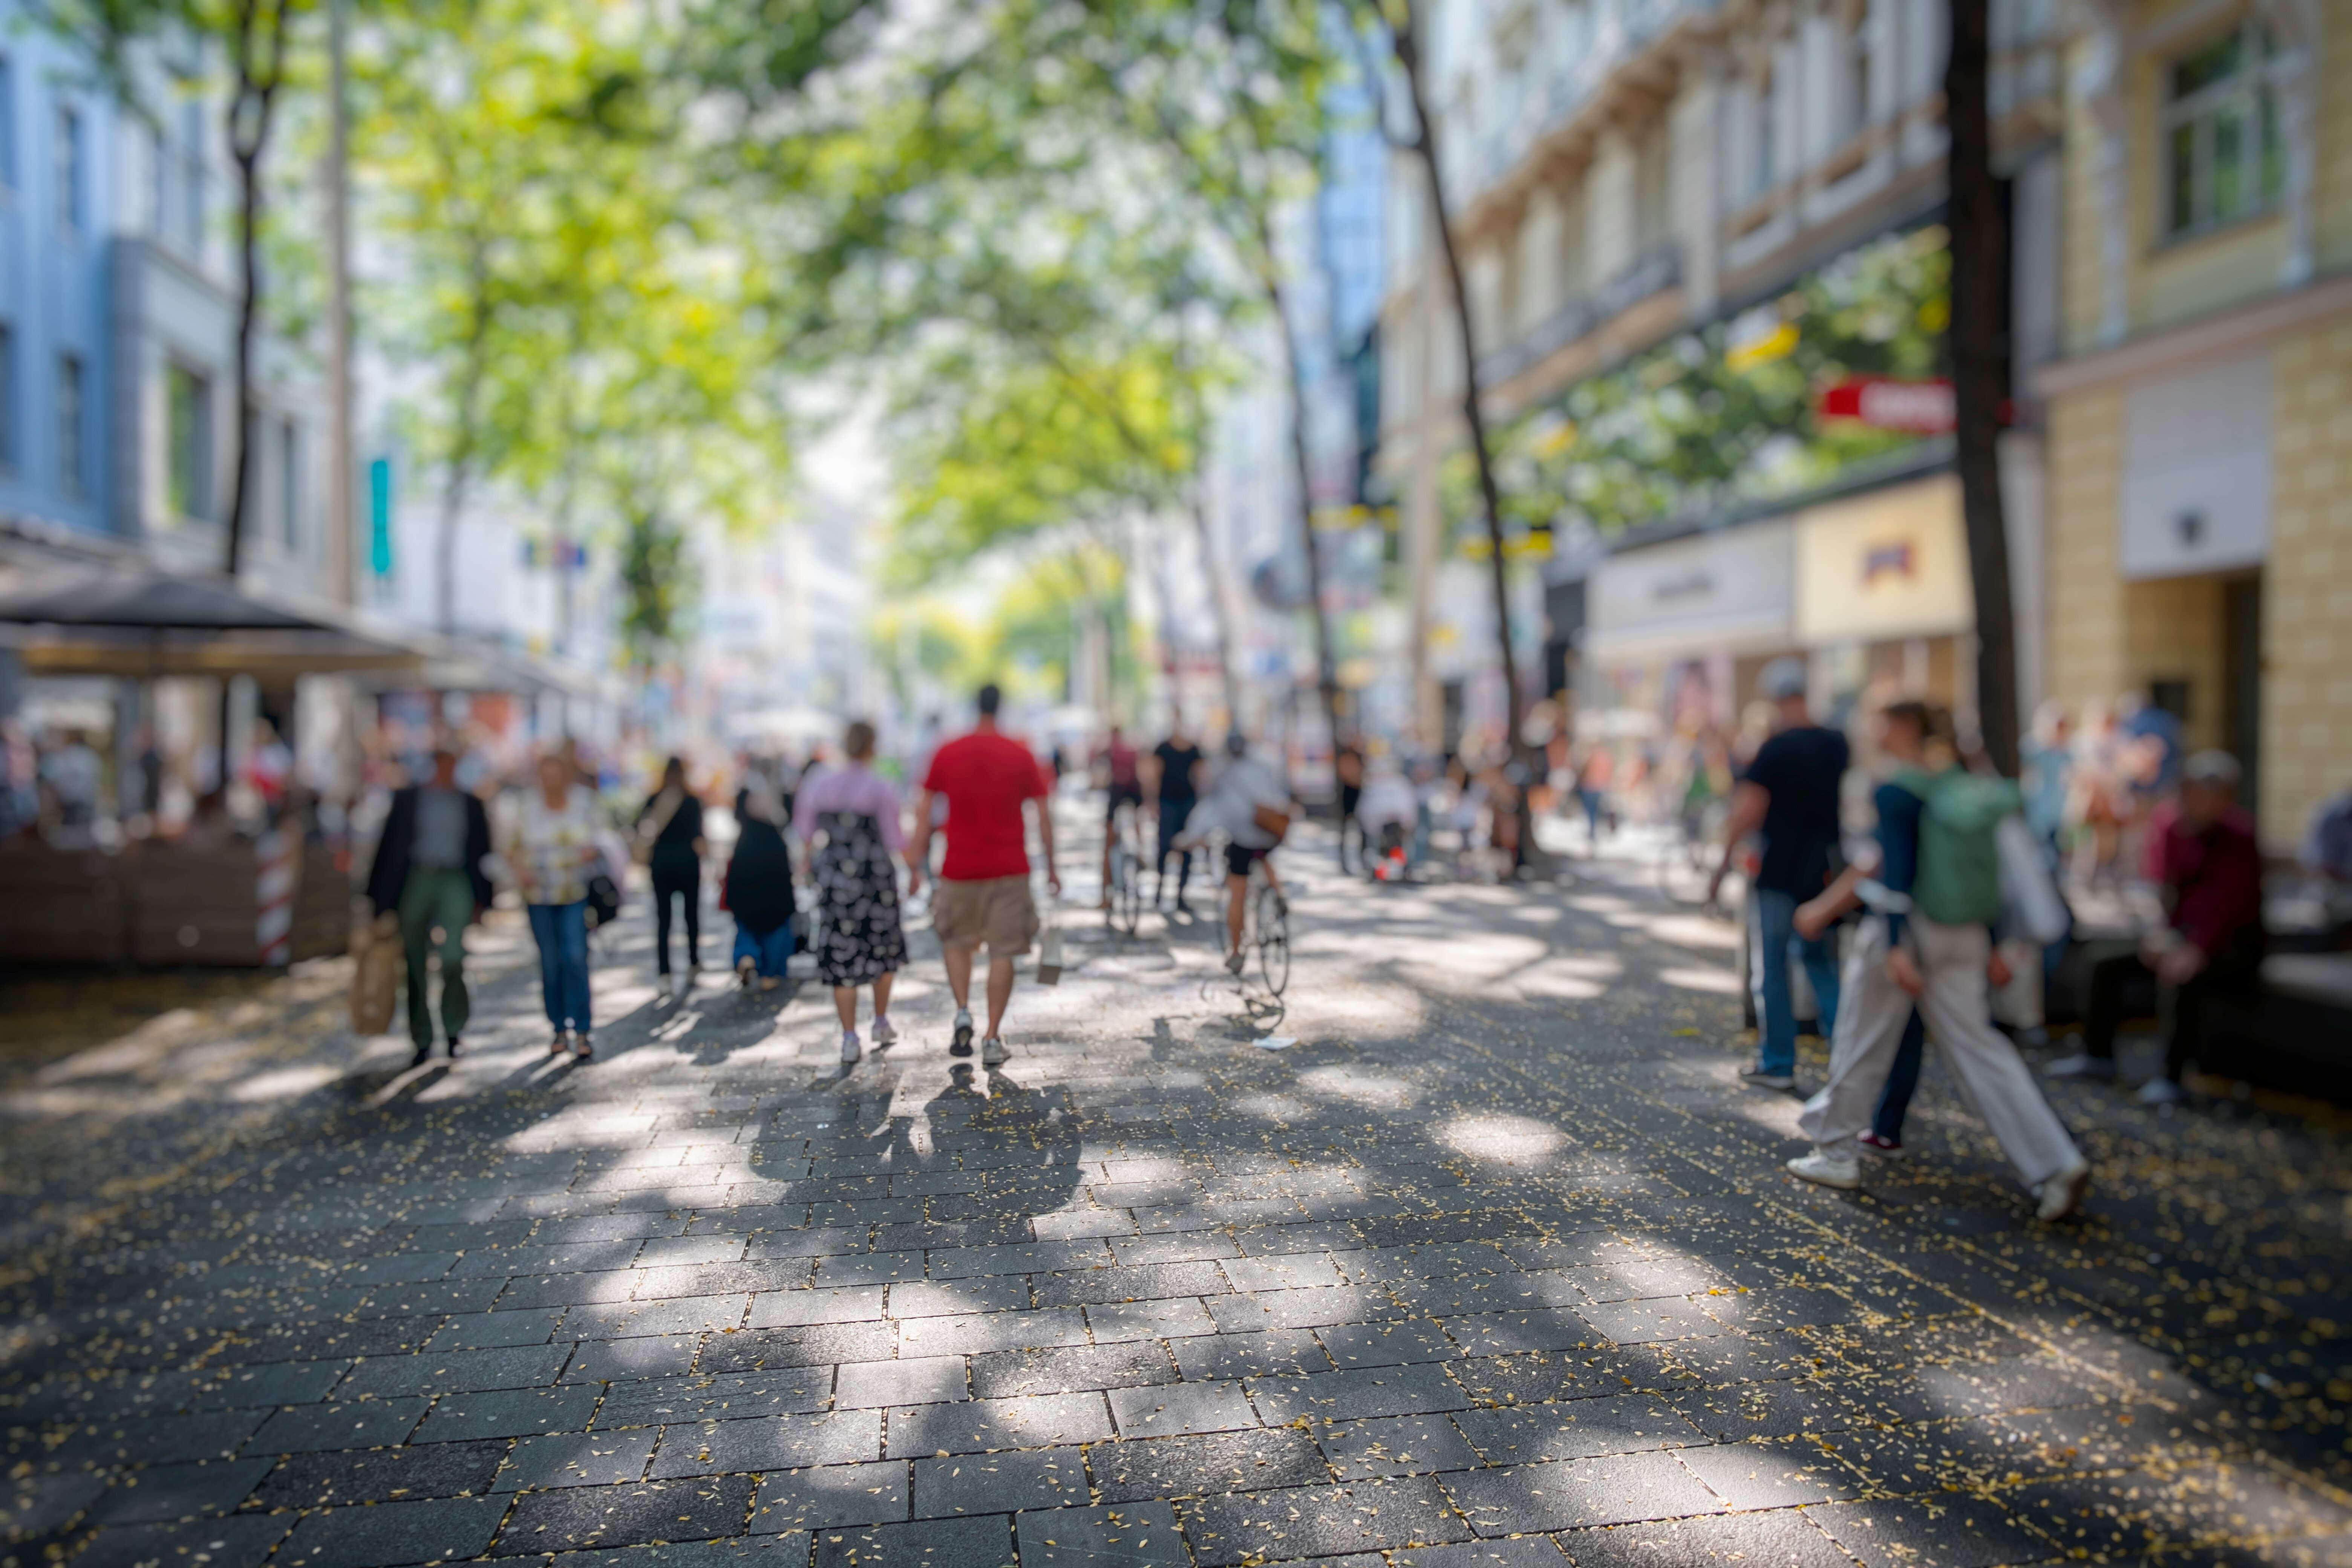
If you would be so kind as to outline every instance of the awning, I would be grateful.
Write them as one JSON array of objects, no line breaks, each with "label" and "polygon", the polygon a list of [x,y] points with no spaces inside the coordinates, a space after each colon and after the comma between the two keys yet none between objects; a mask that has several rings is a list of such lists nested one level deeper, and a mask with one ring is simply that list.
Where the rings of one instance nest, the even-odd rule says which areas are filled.
[{"label": "awning", "polygon": [[389,635],[361,629],[337,610],[292,606],[269,601],[223,577],[168,574],[151,566],[122,564],[41,575],[0,596],[0,645],[17,652],[28,675],[97,675],[134,678],[239,675],[282,679],[304,674],[414,668],[419,654]]}]

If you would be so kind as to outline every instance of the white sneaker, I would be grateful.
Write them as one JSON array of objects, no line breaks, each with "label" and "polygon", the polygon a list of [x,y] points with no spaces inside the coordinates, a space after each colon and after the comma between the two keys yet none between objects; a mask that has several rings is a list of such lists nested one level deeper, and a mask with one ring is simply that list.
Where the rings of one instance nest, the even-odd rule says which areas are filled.
[{"label": "white sneaker", "polygon": [[2091,1173],[2089,1164],[2078,1158],[2073,1164],[2042,1183],[2037,1189],[2037,1217],[2045,1222],[2053,1222],[2074,1213],[2079,1206],[2086,1191]]},{"label": "white sneaker", "polygon": [[2142,1084],[2137,1092],[2137,1098],[2140,1104],[2153,1107],[2173,1105],[2184,1102],[2187,1098],[2186,1092],[2179,1084],[2165,1077],[2157,1077]]},{"label": "white sneaker", "polygon": [[973,1023],[969,1010],[960,1008],[955,1016],[950,1049],[950,1057],[970,1057],[972,1052]]},{"label": "white sneaker", "polygon": [[855,1030],[846,1030],[843,1033],[840,1054],[840,1061],[845,1064],[853,1064],[861,1059],[862,1051],[858,1037]]},{"label": "white sneaker", "polygon": [[1790,1173],[1808,1182],[1843,1190],[1856,1189],[1862,1184],[1860,1161],[1853,1157],[1839,1157],[1817,1148],[1812,1152],[1789,1160],[1785,1164]]},{"label": "white sneaker", "polygon": [[874,1044],[877,1049],[887,1047],[898,1041],[898,1033],[887,1016],[877,1016],[871,1031]]},{"label": "white sneaker", "polygon": [[2045,1076],[2053,1079],[2112,1080],[2116,1072],[2114,1058],[2095,1057],[2085,1053],[2077,1053],[2053,1061],[2044,1068]]},{"label": "white sneaker", "polygon": [[990,1037],[982,1041],[982,1058],[984,1065],[993,1066],[1002,1064],[1009,1059],[1012,1054],[1001,1038]]}]

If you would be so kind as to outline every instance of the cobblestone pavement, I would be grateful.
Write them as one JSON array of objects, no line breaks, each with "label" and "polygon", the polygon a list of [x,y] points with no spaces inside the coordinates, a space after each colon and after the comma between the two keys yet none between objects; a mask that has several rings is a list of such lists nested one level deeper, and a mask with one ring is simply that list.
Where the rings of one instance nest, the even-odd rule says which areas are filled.
[{"label": "cobblestone pavement", "polygon": [[825,999],[702,990],[682,1006],[656,1005],[637,925],[599,954],[600,1058],[583,1068],[546,1058],[526,939],[509,926],[481,933],[482,998],[467,1058],[409,1072],[402,1042],[351,1040],[335,963],[174,1014],[7,1079],[0,1385],[8,1440],[8,1562],[358,1567],[479,1558],[806,1568],[1098,1568],[1348,1559],[1344,1568],[1554,1568],[1603,1563],[2350,1563],[2347,1165],[2338,1129],[2231,1103],[2158,1114],[2108,1089],[2061,1094],[2102,1173],[2087,1223],[2044,1228],[1935,1067],[1915,1119],[1916,1152],[1854,1196],[1801,1188],[1784,1177],[1797,1101],[1742,1089],[1728,926],[1659,902],[1637,868],[1586,863],[1563,886],[1370,889],[1325,871],[1328,837],[1289,850],[1300,950],[1286,1012],[1224,982],[1202,927],[1148,922],[1132,942],[1071,916],[1069,973],[1015,997],[1013,1062],[994,1073],[950,1061],[933,950],[920,945],[897,1012],[907,1042],[843,1071]]}]

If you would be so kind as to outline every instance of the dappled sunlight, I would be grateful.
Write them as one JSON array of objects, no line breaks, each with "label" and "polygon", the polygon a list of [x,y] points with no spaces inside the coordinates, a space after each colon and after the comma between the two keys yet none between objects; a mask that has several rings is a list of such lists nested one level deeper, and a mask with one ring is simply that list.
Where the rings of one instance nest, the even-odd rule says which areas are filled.
[{"label": "dappled sunlight", "polygon": [[1660,983],[1678,989],[1727,997],[1738,996],[1740,992],[1738,977],[1732,970],[1681,966],[1674,966],[1659,970],[1654,976]]},{"label": "dappled sunlight", "polygon": [[1678,946],[1736,952],[1740,943],[1742,931],[1736,921],[1692,914],[1648,916],[1633,927],[1657,940]]},{"label": "dappled sunlight", "polygon": [[1301,1090],[1324,1098],[1368,1107],[1402,1109],[1422,1098],[1419,1089],[1392,1074],[1353,1066],[1326,1066],[1310,1068],[1297,1075],[1296,1083]]},{"label": "dappled sunlight", "polygon": [[1438,1142],[1472,1159],[1517,1163],[1544,1163],[1571,1142],[1566,1134],[1548,1124],[1528,1117],[1504,1113],[1461,1115],[1438,1124],[1433,1131]]}]

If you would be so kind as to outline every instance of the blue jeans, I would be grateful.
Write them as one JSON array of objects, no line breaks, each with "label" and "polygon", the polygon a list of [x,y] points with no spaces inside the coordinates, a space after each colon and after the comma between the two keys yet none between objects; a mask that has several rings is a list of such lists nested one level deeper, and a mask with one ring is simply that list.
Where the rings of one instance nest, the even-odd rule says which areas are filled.
[{"label": "blue jeans", "polygon": [[1754,894],[1759,927],[1759,946],[1760,1015],[1759,1068],[1765,1073],[1783,1075],[1793,1072],[1795,1055],[1795,1022],[1788,967],[1790,958],[1801,963],[1818,1000],[1819,1026],[1824,1039],[1832,1035],[1839,996],[1839,978],[1830,931],[1811,942],[1798,936],[1792,924],[1798,900],[1790,893],[1759,889]]},{"label": "blue jeans", "polygon": [[1924,1050],[1924,1026],[1919,1011],[1912,1009],[1874,1111],[1873,1130],[1881,1138],[1899,1144],[1908,1105],[1915,1092],[1921,1071]]},{"label": "blue jeans", "polygon": [[556,1028],[587,1032],[591,1027],[591,993],[587,952],[584,900],[562,905],[532,904],[527,906],[530,922],[541,955],[543,999],[548,1018]]},{"label": "blue jeans", "polygon": [[789,921],[766,933],[753,933],[738,922],[730,966],[739,965],[747,957],[752,960],[759,976],[780,978],[785,974],[787,962],[794,949],[794,922]]}]

